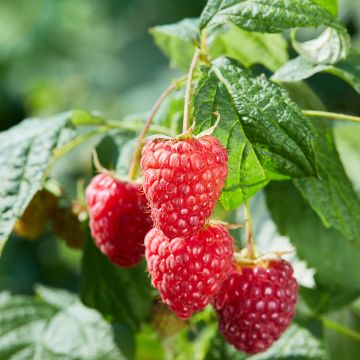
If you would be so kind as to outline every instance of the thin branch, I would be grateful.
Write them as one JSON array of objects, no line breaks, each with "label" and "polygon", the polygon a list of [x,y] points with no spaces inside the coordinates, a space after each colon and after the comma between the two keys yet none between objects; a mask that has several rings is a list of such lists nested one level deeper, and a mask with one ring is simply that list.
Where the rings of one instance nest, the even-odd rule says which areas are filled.
[{"label": "thin branch", "polygon": [[335,322],[324,317],[320,318],[326,328],[333,330],[341,334],[349,337],[355,340],[360,342],[360,333],[353,330],[341,324]]},{"label": "thin branch", "polygon": [[187,80],[185,95],[184,111],[183,122],[183,133],[186,133],[190,125],[189,117],[191,96],[192,88],[192,81],[195,69],[199,59],[200,53],[200,49],[196,49],[190,67]]},{"label": "thin branch", "polygon": [[302,111],[305,116],[314,117],[323,117],[331,119],[335,119],[347,121],[356,122],[360,122],[360,117],[349,115],[337,113],[322,111],[308,110],[304,110]]},{"label": "thin branch", "polygon": [[129,176],[130,180],[135,180],[137,176],[139,165],[144,139],[155,116],[158,110],[165,99],[175,90],[177,86],[177,82],[174,82],[166,88],[157,100],[152,108],[149,116],[146,121],[146,122],[139,135],[135,152],[134,152],[131,160],[129,172],[128,176]]}]

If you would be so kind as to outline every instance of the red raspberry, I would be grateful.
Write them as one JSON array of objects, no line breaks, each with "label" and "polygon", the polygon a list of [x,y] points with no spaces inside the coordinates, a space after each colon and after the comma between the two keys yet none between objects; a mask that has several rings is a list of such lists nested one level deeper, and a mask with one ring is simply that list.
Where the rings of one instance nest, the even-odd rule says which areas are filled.
[{"label": "red raspberry", "polygon": [[145,194],[151,204],[151,213],[154,225],[163,231],[165,235],[169,237],[184,236],[195,233],[203,227],[221,193],[228,170],[227,161],[228,157],[226,150],[214,136],[205,136],[203,137],[180,140],[174,139],[169,140],[157,139],[148,142],[143,149],[142,154],[141,165],[144,171],[144,180],[143,185]]},{"label": "red raspberry", "polygon": [[153,286],[158,289],[163,300],[179,317],[184,319],[189,317],[195,312],[204,308],[219,291],[223,282],[229,274],[232,268],[233,240],[224,226],[218,225],[204,227],[198,234],[170,239],[159,229],[154,228],[145,236],[146,259]]},{"label": "red raspberry", "polygon": [[244,267],[238,271],[234,269],[232,273],[225,282],[221,291],[215,298],[213,304],[218,313],[220,330],[227,341],[241,351],[251,354],[262,352],[269,348],[273,342],[277,340],[290,323],[294,315],[298,286],[293,274],[292,266],[286,260],[270,261],[266,267]]},{"label": "red raspberry", "polygon": [[117,180],[106,174],[99,174],[93,178],[86,191],[86,199],[88,206],[90,218],[90,226],[92,235],[97,245],[103,253],[107,255],[112,262],[122,267],[127,267],[132,266],[139,262],[144,252],[144,248],[143,244],[145,235],[150,229],[152,225],[151,219],[147,212],[147,202],[145,197],[142,192],[141,185]]}]

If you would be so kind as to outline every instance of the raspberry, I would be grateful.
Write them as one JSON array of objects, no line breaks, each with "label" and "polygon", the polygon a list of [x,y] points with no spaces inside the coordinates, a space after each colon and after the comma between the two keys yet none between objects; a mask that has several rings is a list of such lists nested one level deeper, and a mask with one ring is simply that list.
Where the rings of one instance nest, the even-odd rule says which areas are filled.
[{"label": "raspberry", "polygon": [[293,270],[290,264],[283,260],[269,262],[266,267],[243,267],[239,271],[235,269],[225,282],[221,291],[215,298],[213,304],[219,318],[219,327],[226,340],[239,350],[251,354],[265,351],[273,342],[277,340],[290,323],[294,315],[298,286],[293,274]]},{"label": "raspberry", "polygon": [[143,149],[141,163],[144,173],[143,185],[145,194],[151,206],[151,213],[154,225],[163,231],[165,235],[171,238],[193,234],[203,227],[221,193],[228,170],[227,161],[228,157],[226,150],[214,136],[202,136],[204,137],[180,140],[176,139],[167,140],[157,139],[148,142]]},{"label": "raspberry", "polygon": [[150,229],[152,225],[151,219],[147,212],[147,202],[145,197],[142,192],[141,185],[133,183],[120,181],[106,174],[99,174],[93,178],[86,191],[86,197],[90,218],[90,226],[92,235],[97,245],[103,253],[107,255],[112,262],[122,267],[127,267],[132,266],[138,263],[144,253],[144,248],[143,244],[145,235]]},{"label": "raspberry", "polygon": [[43,232],[51,216],[57,205],[58,197],[52,193],[44,189],[36,193],[34,197],[24,212],[21,218],[15,223],[14,230],[17,235],[23,237],[23,238],[32,240],[40,236]]},{"label": "raspberry", "polygon": [[233,240],[224,226],[218,225],[210,225],[201,230],[198,234],[170,239],[159,229],[153,228],[145,237],[145,251],[147,263],[153,286],[158,289],[163,300],[179,317],[184,319],[189,317],[195,312],[203,309],[218,292],[232,268]]}]

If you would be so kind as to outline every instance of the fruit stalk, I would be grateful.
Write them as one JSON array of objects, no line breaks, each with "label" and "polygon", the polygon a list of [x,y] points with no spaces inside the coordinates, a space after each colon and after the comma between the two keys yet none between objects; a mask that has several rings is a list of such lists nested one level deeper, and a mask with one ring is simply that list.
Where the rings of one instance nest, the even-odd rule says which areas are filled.
[{"label": "fruit stalk", "polygon": [[245,220],[246,238],[248,257],[251,259],[255,259],[254,248],[254,242],[253,229],[251,217],[251,213],[249,203],[247,200],[245,203]]},{"label": "fruit stalk", "polygon": [[132,157],[128,176],[129,176],[130,180],[135,180],[137,176],[139,165],[144,139],[155,116],[157,112],[161,105],[168,95],[172,93],[176,88],[179,82],[174,82],[166,88],[157,100],[153,106],[144,126],[138,137],[136,149]]},{"label": "fruit stalk", "polygon": [[186,133],[190,125],[189,122],[190,102],[191,98],[192,85],[192,81],[195,69],[197,64],[199,60],[200,53],[200,49],[196,49],[196,50],[192,59],[192,60],[189,71],[187,80],[185,96],[184,110],[183,121],[183,133]]}]

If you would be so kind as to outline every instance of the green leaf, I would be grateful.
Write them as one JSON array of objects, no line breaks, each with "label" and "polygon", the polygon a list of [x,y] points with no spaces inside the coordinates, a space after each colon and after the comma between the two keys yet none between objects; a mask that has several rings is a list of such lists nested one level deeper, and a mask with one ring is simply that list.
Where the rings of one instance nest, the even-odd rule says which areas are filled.
[{"label": "green leaf", "polygon": [[324,64],[315,64],[311,62],[300,56],[293,59],[288,62],[282,67],[275,72],[272,77],[272,80],[276,81],[289,82],[296,82],[310,77],[317,73],[328,70],[332,66]]},{"label": "green leaf", "polygon": [[85,305],[96,309],[101,312],[104,316],[112,320],[126,324],[135,330],[139,329],[141,323],[148,315],[152,299],[152,295],[150,286],[150,282],[143,263],[133,268],[127,269],[122,269],[112,264],[105,255],[100,252],[90,238],[89,238],[85,246],[82,264],[82,273],[81,298]]},{"label": "green leaf", "polygon": [[0,189],[0,253],[17,219],[21,216],[35,194],[43,185],[45,174],[53,155],[54,150],[58,149],[75,137],[76,133],[70,122],[71,117],[71,113],[66,113],[47,119],[28,119],[6,131],[0,133],[0,161],[1,167],[0,181],[2,185]]},{"label": "green leaf", "polygon": [[338,1],[336,0],[312,0],[317,3],[324,8],[329,11],[332,15],[337,16],[338,10]]},{"label": "green leaf", "polygon": [[247,67],[257,63],[261,64],[273,71],[274,71],[288,61],[287,47],[287,43],[283,36],[279,34],[264,34],[245,31],[235,26],[231,26],[230,30],[224,33],[221,33],[213,39],[209,47],[209,51],[212,57],[215,58],[222,55],[235,59]]},{"label": "green leaf", "polygon": [[324,336],[322,327],[320,321],[308,321],[305,323],[293,323],[284,333],[266,352],[248,357],[248,359],[255,360],[281,360],[279,359],[288,360],[292,359],[301,360],[327,360],[328,356],[324,341]]},{"label": "green leaf", "polygon": [[300,81],[301,82],[283,83],[281,84],[283,88],[287,91],[291,99],[296,102],[299,107],[303,109],[321,110],[325,111],[326,109],[324,105],[318,95],[312,90],[310,86],[305,83]]},{"label": "green leaf", "polygon": [[157,26],[150,29],[150,32],[154,38],[154,40],[157,45],[165,54],[170,60],[172,65],[184,70],[187,70],[190,64],[196,45],[199,40],[199,32],[198,28],[199,20],[198,18],[189,19],[185,19],[173,24]]},{"label": "green leaf", "polygon": [[319,284],[335,293],[336,292],[340,293],[345,297],[352,294],[352,298],[355,294],[360,294],[360,273],[357,266],[360,262],[360,246],[349,241],[347,238],[334,228],[325,228],[323,224],[317,215],[305,201],[293,185],[289,182],[272,182],[266,189],[267,202],[268,207],[280,233],[289,236],[290,240],[296,247],[298,256],[302,259],[306,261],[308,266],[316,269],[316,279]]},{"label": "green leaf", "polygon": [[360,166],[354,166],[354,164],[360,163],[360,144],[359,140],[360,136],[360,126],[356,123],[351,124],[343,124],[343,126],[339,125],[334,127],[334,135],[337,147],[338,148],[341,160],[346,172],[350,178],[353,184],[355,191],[360,194]]},{"label": "green leaf", "polygon": [[241,67],[234,61],[224,58],[218,58],[200,80],[196,91],[194,103],[194,116],[196,120],[198,132],[211,127],[216,122],[212,114],[215,110],[220,114],[221,120],[214,133],[228,150],[229,156],[229,174],[222,195],[222,202],[226,208],[235,208],[261,188],[267,184],[270,179],[283,179],[289,177],[299,177],[312,175],[316,173],[315,157],[313,149],[314,133],[311,123],[303,116],[299,108],[290,100],[285,91],[262,76],[256,78],[247,70]]},{"label": "green leaf", "polygon": [[165,360],[164,347],[161,340],[159,336],[155,331],[153,327],[147,324],[143,324],[140,332],[136,336],[136,360]]},{"label": "green leaf", "polygon": [[175,360],[183,360],[194,359],[205,360],[210,349],[214,338],[217,333],[218,324],[215,320],[215,316],[212,307],[208,306],[203,311],[196,314],[190,319],[188,321],[188,325],[183,330],[172,336],[167,338],[168,358]]},{"label": "green leaf", "polygon": [[285,82],[292,82],[306,79],[319,72],[326,72],[334,75],[342,79],[355,89],[354,90],[360,93],[360,53],[354,50],[351,50],[347,58],[344,60],[333,65],[317,64],[312,63],[301,57],[298,57],[290,61],[281,68],[273,75],[272,79]]},{"label": "green leaf", "polygon": [[360,94],[360,52],[355,50],[351,50],[348,56],[345,60],[338,63],[326,70],[328,72],[340,78],[346,82],[351,86]]},{"label": "green leaf", "polygon": [[250,31],[274,33],[298,27],[316,27],[323,25],[343,29],[341,23],[328,11],[316,3],[310,0],[294,0],[290,1],[284,0],[208,0],[200,18],[200,28],[210,27],[211,28],[231,22],[244,29]]},{"label": "green leaf", "polygon": [[206,360],[266,360],[319,360],[328,360],[324,339],[324,334],[322,326],[319,321],[309,320],[306,322],[294,322],[274,344],[266,351],[253,356],[240,352],[225,342],[221,335],[215,336],[212,347],[207,355]]},{"label": "green leaf", "polygon": [[311,178],[296,179],[294,183],[306,200],[319,216],[326,227],[332,227],[338,230],[349,240],[359,246],[360,244],[360,202],[346,173],[340,160],[334,141],[331,129],[328,125],[320,120],[316,120],[315,124],[318,134],[316,148],[319,170],[319,179]]},{"label": "green leaf", "polygon": [[[67,292],[41,287],[38,294],[39,298],[35,298],[20,296],[0,296],[0,356],[1,360],[14,359],[32,359],[36,360],[47,359],[64,359],[72,360],[79,359],[100,360],[105,359],[109,360],[132,359],[134,355],[134,339],[129,329],[119,324],[113,326],[105,321],[99,313],[82,305],[75,296]],[[60,299],[66,298],[66,302],[62,305],[56,300],[56,296]],[[57,302],[47,302],[49,298]]]},{"label": "green leaf", "polygon": [[339,289],[333,289],[321,284],[317,283],[315,288],[309,288],[301,287],[300,292],[301,296],[305,301],[311,310],[314,314],[327,313],[344,307],[349,304],[360,295],[359,290],[345,289],[345,291],[339,291]]},{"label": "green leaf", "polygon": [[102,138],[96,147],[96,152],[98,156],[100,162],[105,168],[114,170],[118,176],[126,176],[128,172],[131,158],[135,147],[136,141],[136,133],[131,131],[127,131],[120,129],[115,129],[108,132],[105,137]]},{"label": "green leaf", "polygon": [[292,45],[297,52],[305,59],[316,64],[333,64],[347,57],[351,44],[350,37],[345,29],[343,30],[334,29],[329,27],[324,30],[321,35],[314,39],[301,43],[296,40],[294,31],[292,34]]}]

